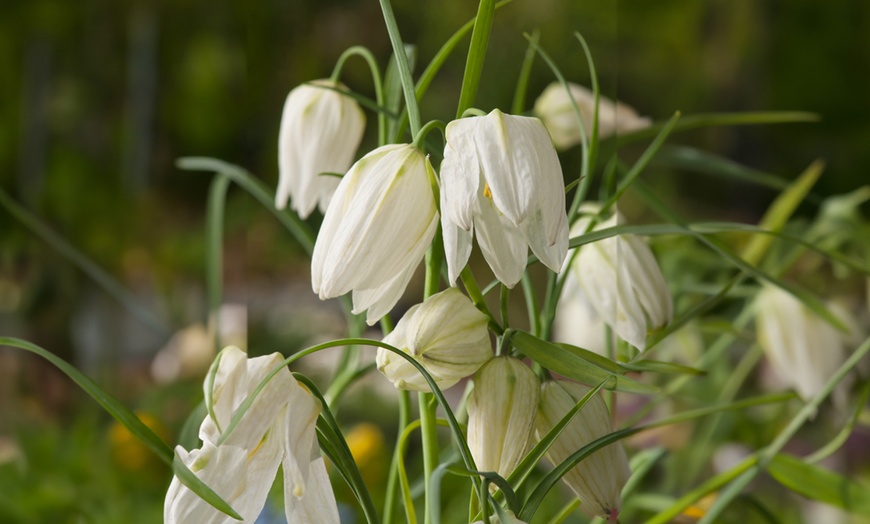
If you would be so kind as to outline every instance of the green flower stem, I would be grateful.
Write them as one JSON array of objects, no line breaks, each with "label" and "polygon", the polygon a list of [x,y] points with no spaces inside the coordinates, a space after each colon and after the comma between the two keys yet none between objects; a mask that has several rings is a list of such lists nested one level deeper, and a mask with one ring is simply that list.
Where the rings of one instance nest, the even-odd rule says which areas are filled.
[{"label": "green flower stem", "polygon": [[[395,449],[389,473],[385,498],[385,502],[383,524],[392,524],[395,511],[395,497],[397,486],[399,471],[399,466],[402,461],[402,456],[403,450],[397,445]],[[398,395],[399,403],[399,428],[397,438],[397,443],[401,441],[402,435],[409,429],[411,413],[410,396],[409,392],[400,390]]]},{"label": "green flower stem", "polygon": [[[535,47],[530,45],[525,53],[514,94],[511,110],[511,114],[518,115],[522,114],[525,109],[525,101],[535,55]],[[538,43],[540,38],[540,30],[534,30],[529,38],[531,42]]]},{"label": "green flower stem", "polygon": [[530,278],[527,272],[523,272],[521,283],[525,298],[527,312],[528,310],[529,323],[532,334],[540,339],[541,333],[541,319],[538,313],[538,303],[534,293],[534,289]]},{"label": "green flower stem", "polygon": [[460,278],[464,285],[469,296],[476,307],[490,318],[489,324],[489,328],[498,335],[502,335],[504,330],[495,320],[492,314],[489,310],[486,304],[483,296],[469,267],[467,265],[460,274]]},{"label": "green flower stem", "polygon": [[425,140],[427,136],[432,130],[437,129],[441,130],[442,137],[445,137],[446,129],[446,124],[442,121],[438,120],[434,120],[426,123],[415,136],[412,145],[425,153]]},{"label": "green flower stem", "polygon": [[401,36],[390,1],[391,0],[380,0],[380,4],[397,63],[403,90],[412,135],[417,136],[421,128],[421,119],[409,63]]},{"label": "green flower stem", "polygon": [[210,187],[206,215],[206,258],[205,262],[207,291],[209,308],[209,326],[214,335],[213,343],[216,351],[221,349],[219,318],[218,312],[222,303],[223,275],[223,233],[226,196],[231,180],[224,174],[218,172],[213,179]]},{"label": "green flower stem", "polygon": [[[337,82],[345,62],[350,57],[355,55],[364,58],[369,66],[373,81],[376,97],[377,105],[382,108],[386,106],[383,83],[377,62],[370,50],[363,46],[354,46],[344,51],[337,61],[331,76],[332,81]],[[378,145],[387,145],[387,121],[386,114],[382,111],[378,111]]]},{"label": "green flower stem", "polygon": [[[403,460],[403,449],[397,444],[395,448],[389,472],[385,497],[385,501],[382,524],[392,524],[395,512],[395,498],[400,470],[400,464]],[[401,442],[402,436],[408,431],[410,426],[411,410],[410,395],[408,391],[398,390],[399,410],[399,418],[397,442]]]},{"label": "green flower stem", "polygon": [[458,119],[465,110],[473,106],[478,91],[479,83],[489,39],[495,10],[495,0],[481,0],[475,20],[461,89],[459,102],[456,114]]},{"label": "green flower stem", "polygon": [[425,502],[424,523],[429,524],[431,520],[432,508],[440,503],[436,500],[432,500],[431,496],[432,492],[428,484],[435,469],[439,464],[439,452],[436,427],[436,404],[431,394],[420,392],[418,396],[418,406],[420,417],[424,470],[424,480],[426,484],[425,495]]}]

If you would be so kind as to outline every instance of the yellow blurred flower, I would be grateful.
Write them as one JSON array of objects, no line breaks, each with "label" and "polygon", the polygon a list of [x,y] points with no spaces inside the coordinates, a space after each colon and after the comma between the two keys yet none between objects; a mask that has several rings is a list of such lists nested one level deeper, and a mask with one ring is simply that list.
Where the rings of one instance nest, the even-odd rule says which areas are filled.
[{"label": "yellow blurred flower", "polygon": [[388,463],[384,436],[379,426],[371,423],[361,423],[352,427],[347,433],[345,438],[348,446],[366,484],[370,486],[377,486],[383,481]]},{"label": "yellow blurred flower", "polygon": [[[152,465],[160,462],[150,449],[123,425],[117,421],[113,421],[108,430],[111,458],[120,469],[131,472],[139,472],[149,469]],[[136,412],[137,417],[148,427],[163,439],[167,440],[167,431],[160,421],[150,414],[143,412]]]}]

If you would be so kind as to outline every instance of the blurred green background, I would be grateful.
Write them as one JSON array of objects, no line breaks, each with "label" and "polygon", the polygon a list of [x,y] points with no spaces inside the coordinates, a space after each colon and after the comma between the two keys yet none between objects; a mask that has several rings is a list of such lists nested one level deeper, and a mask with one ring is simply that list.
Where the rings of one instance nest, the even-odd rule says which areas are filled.
[{"label": "blurred green background", "polygon": [[[205,319],[203,222],[209,175],[176,170],[175,158],[193,155],[214,156],[246,167],[272,188],[277,181],[277,134],[284,97],[296,84],[330,75],[335,59],[350,45],[367,45],[384,66],[391,53],[378,2],[371,0],[264,0],[257,2],[58,0],[11,0],[0,5],[0,188],[137,294],[163,323],[163,329],[147,329],[4,209],[0,209],[0,334],[33,340],[73,362],[132,406],[152,415],[170,443],[200,395],[198,376],[155,387],[149,370],[152,357],[174,331]],[[829,165],[816,191],[823,196],[849,191],[870,181],[870,2],[719,0],[614,1],[516,0],[498,11],[477,104],[481,109],[508,108],[527,43],[522,33],[541,29],[541,43],[569,79],[589,86],[588,68],[573,31],[580,31],[590,43],[605,95],[622,100],[658,120],[674,114],[801,109],[819,114],[819,123],[715,129],[679,134],[671,142],[699,147],[752,167],[791,179],[818,157]],[[0,522],[152,522],[158,519],[169,472],[149,457],[133,464],[106,416],[46,363],[0,348]],[[251,352],[292,351],[305,342],[342,332],[337,307],[320,316],[298,316],[317,299],[309,291],[305,255],[269,214],[245,194],[231,188],[227,209],[224,271],[227,301],[247,304]],[[644,174],[690,214],[755,221],[775,193],[659,166]],[[404,39],[416,46],[419,72],[451,34],[476,13],[475,2],[398,0],[394,4]],[[453,117],[463,70],[466,41],[448,61],[422,104],[424,119]],[[373,97],[369,71],[360,60],[350,60],[341,79],[355,91]],[[534,64],[527,107],[554,77],[539,59]],[[368,132],[361,150],[374,146],[374,132]]]}]

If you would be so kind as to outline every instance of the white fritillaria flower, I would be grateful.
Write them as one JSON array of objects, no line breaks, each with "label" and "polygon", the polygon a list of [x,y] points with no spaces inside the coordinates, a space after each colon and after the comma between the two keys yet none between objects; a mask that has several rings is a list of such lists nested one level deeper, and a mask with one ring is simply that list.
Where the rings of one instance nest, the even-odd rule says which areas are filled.
[{"label": "white fritillaria flower", "polygon": [[[582,506],[591,514],[615,521],[621,508],[621,491],[630,474],[627,457],[620,443],[614,443],[592,453],[567,472],[562,479],[580,499]],[[547,452],[547,459],[556,466],[578,450],[595,440],[612,432],[611,419],[606,405],[600,395],[596,393],[574,416]],[[541,398],[536,425],[537,438],[541,440],[591,389],[576,383],[560,380],[546,382],[541,389]]]},{"label": "white fritillaria flower", "polygon": [[[672,319],[672,300],[661,271],[649,246],[639,236],[624,234],[607,238],[582,246],[574,258],[569,257],[569,279],[562,297],[571,300],[571,293],[580,293],[602,319],[620,337],[639,349],[644,350],[648,331],[664,326]],[[590,221],[585,218],[576,222],[570,231],[573,236],[585,233]],[[618,214],[614,214],[611,218],[597,225],[594,231],[615,226],[621,221]]]},{"label": "white fritillaria flower", "polygon": [[478,471],[495,471],[504,478],[512,472],[528,450],[533,435],[539,395],[539,381],[535,374],[519,360],[509,356],[500,356],[492,359],[481,367],[474,379],[474,387],[468,401],[468,444]]},{"label": "white fritillaria flower", "polygon": [[526,267],[528,248],[550,269],[558,272],[567,252],[568,232],[562,171],[558,158],[540,119],[507,115],[495,109],[487,116],[465,118],[449,123],[446,130],[447,143],[441,170],[441,204],[443,233],[450,282],[454,282],[468,261],[474,229],[483,254],[496,277],[508,287],[513,287],[520,279]]},{"label": "white fritillaria flower", "polygon": [[[221,353],[212,391],[206,391],[206,398],[212,397],[213,412],[202,423],[199,434],[204,446],[189,453],[179,446],[175,449],[182,461],[206,484],[226,501],[248,523],[253,523],[261,512],[279,467],[283,465],[286,517],[288,522],[303,524],[339,523],[338,512],[334,496],[316,438],[315,423],[321,408],[319,401],[295,381],[285,366],[267,383],[231,432],[226,433],[239,406],[284,359],[279,353],[250,359],[241,350],[231,347]],[[168,524],[212,524],[238,522],[214,508],[174,477],[165,498],[164,522]]]},{"label": "white fritillaria flower", "polygon": [[[535,102],[534,112],[543,122],[557,149],[566,149],[581,143],[581,134],[575,111],[571,103],[572,98],[576,102],[587,138],[591,138],[595,106],[594,94],[588,88],[569,82],[570,96],[561,83],[555,82],[548,86]],[[615,102],[599,94],[599,137],[603,138],[619,133],[626,133],[650,126],[652,122],[649,118],[639,116],[633,108],[620,102]]]},{"label": "white fritillaria flower", "polygon": [[353,314],[367,310],[367,323],[372,325],[389,312],[399,299],[433,238],[438,225],[438,214],[430,182],[434,172],[427,158],[415,147],[405,144],[395,144],[381,147],[369,153],[352,166],[337,188],[318,235],[312,255],[312,287],[321,299],[334,298],[353,290]]},{"label": "white fritillaria flower", "polygon": [[[399,348],[419,362],[434,378],[439,388],[447,389],[463,378],[472,375],[488,360],[493,356],[487,327],[488,317],[476,309],[470,300],[456,288],[449,288],[410,308],[391,333],[384,338],[384,342]],[[378,369],[399,389],[428,392],[432,390],[421,373],[403,358],[383,348],[378,348],[377,359]]]},{"label": "white fritillaria flower", "polygon": [[787,385],[793,387],[802,398],[808,401],[820,393],[826,383],[845,360],[844,335],[786,291],[770,285],[765,285],[755,298],[755,311],[759,342],[778,378]]},{"label": "white fritillaria flower", "polygon": [[346,88],[341,84],[331,80],[318,80],[295,88],[288,94],[283,111],[279,134],[278,152],[279,180],[275,204],[278,209],[283,209],[290,197],[292,207],[302,218],[306,218],[318,204],[323,213],[326,209],[339,180],[336,176],[320,176],[320,173],[345,173],[351,164],[363,135],[366,117],[355,99],[328,88]]}]

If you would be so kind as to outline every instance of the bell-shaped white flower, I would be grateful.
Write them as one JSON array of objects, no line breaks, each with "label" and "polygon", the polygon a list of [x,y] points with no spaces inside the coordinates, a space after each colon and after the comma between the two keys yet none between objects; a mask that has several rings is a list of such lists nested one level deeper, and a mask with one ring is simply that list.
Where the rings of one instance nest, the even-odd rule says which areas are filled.
[{"label": "bell-shaped white flower", "polygon": [[[284,359],[279,353],[250,359],[238,348],[228,348],[222,352],[211,391],[206,392],[212,399],[213,413],[207,416],[200,427],[199,437],[203,442],[202,448],[188,452],[179,446],[175,449],[182,461],[207,485],[227,502],[248,523],[253,523],[261,512],[280,464],[284,471],[285,512],[288,522],[304,524],[339,523],[338,512],[334,496],[316,438],[315,424],[321,408],[319,401],[296,382],[287,368],[283,367],[263,388],[235,427],[230,429],[231,421],[242,403]],[[166,495],[163,521],[168,524],[232,523],[237,521],[215,509],[174,477]]]},{"label": "bell-shaped white flower", "polygon": [[[456,288],[449,288],[410,308],[391,333],[384,338],[384,342],[399,348],[419,362],[432,376],[441,390],[451,387],[462,378],[472,375],[488,360],[493,356],[487,327],[488,317],[475,308],[471,301]],[[378,368],[398,389],[428,392],[432,390],[421,373],[403,358],[383,348],[379,348],[376,359]]]},{"label": "bell-shaped white flower", "polygon": [[[565,474],[562,479],[578,497],[586,511],[602,518],[615,520],[621,508],[621,491],[630,475],[626,454],[620,443],[614,443],[592,453]],[[608,409],[600,394],[595,394],[574,416],[547,452],[547,459],[556,466],[578,450],[595,440],[612,432],[612,425]],[[589,392],[589,388],[573,382],[558,380],[542,384],[536,431],[537,438],[541,439]]]},{"label": "bell-shaped white flower", "polygon": [[539,380],[532,370],[516,358],[505,356],[500,356],[492,359],[481,367],[474,379],[474,387],[468,401],[468,444],[478,471],[494,471],[506,478],[515,468],[529,449],[534,429],[539,396]]},{"label": "bell-shaped white flower", "polygon": [[278,209],[283,209],[290,197],[292,207],[302,218],[306,218],[318,204],[321,211],[325,212],[340,179],[334,176],[320,176],[321,173],[345,173],[352,163],[365,129],[365,115],[356,100],[329,88],[346,88],[340,83],[330,80],[319,80],[295,87],[288,95],[284,106],[280,128],[278,148],[279,180],[275,204]]},{"label": "bell-shaped white flower", "polygon": [[497,109],[486,116],[466,118],[449,122],[446,131],[447,143],[441,169],[441,205],[443,234],[450,282],[454,282],[468,261],[474,231],[485,258],[496,277],[511,288],[519,281],[526,267],[528,248],[550,269],[558,272],[567,252],[568,230],[565,206],[565,190],[560,163],[545,129],[539,119],[504,114]]},{"label": "bell-shaped white flower", "polygon": [[381,147],[369,153],[352,166],[337,188],[318,235],[312,255],[312,287],[321,299],[334,298],[351,291],[354,314],[367,310],[367,323],[372,325],[391,310],[401,296],[434,236],[438,222],[438,213],[430,182],[434,172],[427,158],[414,146],[395,144]]},{"label": "bell-shaped white flower", "polygon": [[[568,83],[570,95],[561,83],[555,82],[547,87],[535,102],[534,112],[543,122],[557,149],[566,149],[581,143],[581,134],[575,111],[571,103],[572,98],[577,105],[587,139],[591,138],[595,106],[594,94],[588,88],[572,83]],[[603,138],[616,134],[622,134],[638,130],[650,126],[652,122],[649,118],[639,116],[633,108],[620,102],[615,102],[599,94],[599,137]]]},{"label": "bell-shaped white flower", "polygon": [[[756,297],[754,306],[759,342],[778,378],[785,384],[795,389],[802,398],[808,401],[820,393],[826,383],[846,359],[844,340],[845,335],[808,308],[790,293],[771,285],[764,285]],[[838,314],[844,314],[842,308]]]},{"label": "bell-shaped white flower", "polygon": [[[568,258],[570,265],[568,279],[562,298],[570,301],[572,294],[581,294],[602,320],[621,338],[641,350],[645,348],[647,332],[670,323],[673,310],[672,299],[661,271],[649,246],[639,236],[624,234],[603,239],[580,247],[578,254]],[[589,218],[581,218],[571,228],[572,237],[585,233],[589,225]],[[622,219],[617,213],[598,225],[593,230],[598,230],[616,226]]]}]

